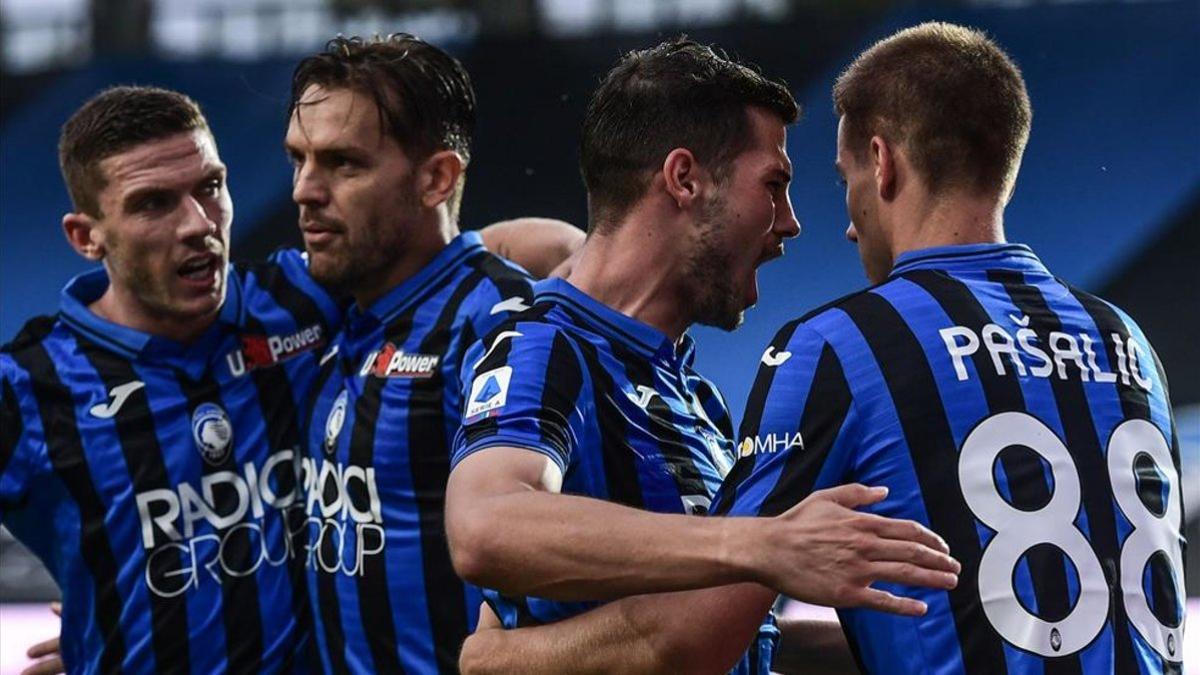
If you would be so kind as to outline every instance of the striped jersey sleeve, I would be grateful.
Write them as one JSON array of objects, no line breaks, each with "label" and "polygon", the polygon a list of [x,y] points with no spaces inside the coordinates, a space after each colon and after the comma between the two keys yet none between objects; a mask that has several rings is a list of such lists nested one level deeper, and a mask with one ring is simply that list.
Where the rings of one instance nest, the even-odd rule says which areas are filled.
[{"label": "striped jersey sleeve", "polygon": [[532,301],[532,286],[526,273],[510,263],[488,252],[478,263],[478,273],[482,278],[461,306],[451,349],[446,353],[450,361],[444,386],[444,393],[447,409],[459,414],[463,409],[463,365],[472,347],[478,343],[480,337],[492,334],[498,327],[529,307]]},{"label": "striped jersey sleeve", "polygon": [[7,513],[24,502],[28,494],[31,483],[36,476],[50,471],[49,461],[42,444],[37,442],[36,402],[32,401],[27,380],[23,379],[10,354],[4,352],[0,357],[0,523],[4,520]]},{"label": "striped jersey sleeve", "polygon": [[812,491],[844,482],[849,470],[858,430],[850,391],[839,356],[819,333],[798,320],[782,327],[765,351],[747,405],[737,448],[738,460],[715,498],[714,515],[778,515],[808,496]]},{"label": "striped jersey sleeve", "polygon": [[547,324],[515,320],[500,326],[469,351],[464,360],[462,371],[464,399],[463,424],[455,438],[452,467],[474,452],[490,447],[503,446],[524,448],[545,454],[565,472],[581,436],[584,419],[579,400],[583,375],[578,353],[563,332]]}]

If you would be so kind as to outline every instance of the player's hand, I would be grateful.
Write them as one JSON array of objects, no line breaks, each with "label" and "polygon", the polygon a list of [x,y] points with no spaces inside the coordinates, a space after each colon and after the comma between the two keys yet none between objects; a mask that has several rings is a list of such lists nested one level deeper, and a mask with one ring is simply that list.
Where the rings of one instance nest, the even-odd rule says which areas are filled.
[{"label": "player's hand", "polygon": [[[29,648],[26,653],[27,657],[37,661],[21,671],[21,675],[55,675],[66,672],[61,657],[59,636],[54,638],[38,643]],[[55,602],[50,605],[51,611],[60,618],[62,610],[61,603]]]},{"label": "player's hand", "polygon": [[922,616],[927,608],[925,603],[870,587],[877,581],[952,590],[956,585],[961,565],[949,555],[949,548],[939,536],[915,521],[893,519],[854,510],[884,500],[888,489],[852,484],[816,492],[775,519],[775,532],[762,553],[767,555],[764,583],[782,593],[806,602],[835,607],[862,607],[903,615]]},{"label": "player's hand", "polygon": [[506,632],[498,618],[486,602],[480,606],[479,622],[475,632],[467,638],[460,653],[459,670],[464,675],[481,675],[485,673],[500,672],[496,667],[498,655],[506,654],[504,643]]}]

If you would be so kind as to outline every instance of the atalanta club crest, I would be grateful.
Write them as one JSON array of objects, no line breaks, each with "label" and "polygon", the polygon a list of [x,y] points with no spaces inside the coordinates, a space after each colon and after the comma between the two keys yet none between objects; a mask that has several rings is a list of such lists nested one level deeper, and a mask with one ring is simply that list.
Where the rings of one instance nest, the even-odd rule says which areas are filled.
[{"label": "atalanta club crest", "polygon": [[206,462],[215,466],[221,464],[227,457],[232,446],[233,428],[227,413],[219,406],[213,403],[203,403],[196,408],[192,417],[192,434],[198,450]]},{"label": "atalanta club crest", "polygon": [[324,440],[324,449],[327,454],[335,454],[339,436],[345,421],[347,403],[348,399],[348,391],[342,390],[336,399],[326,420]]}]

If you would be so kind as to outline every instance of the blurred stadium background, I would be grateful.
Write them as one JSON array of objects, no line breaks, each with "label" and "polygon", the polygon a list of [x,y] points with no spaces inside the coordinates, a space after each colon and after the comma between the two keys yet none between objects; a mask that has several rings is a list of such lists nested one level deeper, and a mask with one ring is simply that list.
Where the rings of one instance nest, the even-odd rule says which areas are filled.
[{"label": "blurred stadium background", "polygon": [[[1007,48],[1025,72],[1034,106],[1033,132],[1007,222],[1009,239],[1030,244],[1059,276],[1121,304],[1141,323],[1167,366],[1182,441],[1185,507],[1190,542],[1200,542],[1200,244],[1200,1],[978,0],[937,4],[859,0],[6,0],[0,3],[0,339],[9,340],[30,316],[55,312],[59,288],[85,265],[64,243],[58,221],[70,206],[57,171],[55,147],[59,126],[80,103],[103,87],[124,82],[180,88],[203,104],[229,169],[235,204],[234,258],[251,259],[298,241],[288,165],[281,149],[289,75],[296,60],[336,34],[415,33],[456,53],[471,72],[478,90],[480,118],[463,217],[466,229],[517,215],[544,215],[585,224],[585,197],[576,167],[577,130],[590,89],[621,53],[681,32],[714,43],[786,80],[807,110],[803,121],[789,132],[789,150],[796,169],[791,195],[804,230],[786,257],[761,271],[762,301],[736,334],[698,329],[699,368],[719,383],[738,417],[762,349],[780,323],[865,284],[854,248],[844,240],[844,202],[832,165],[836,124],[828,94],[836,73],[858,50],[900,27],[935,17],[985,29]],[[0,673],[18,671],[26,645],[53,634],[56,626],[43,603],[58,593],[37,562],[0,530]],[[1190,672],[1200,672],[1200,557],[1194,546],[1188,566]]]}]

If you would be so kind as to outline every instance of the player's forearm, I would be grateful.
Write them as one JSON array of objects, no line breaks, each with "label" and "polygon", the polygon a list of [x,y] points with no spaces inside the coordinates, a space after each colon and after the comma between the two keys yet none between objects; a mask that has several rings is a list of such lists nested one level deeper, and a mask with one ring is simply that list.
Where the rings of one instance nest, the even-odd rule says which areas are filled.
[{"label": "player's forearm", "polygon": [[754,550],[771,540],[768,519],[699,518],[694,516],[655,514],[598,500],[575,496],[529,491],[484,498],[450,511],[447,524],[456,569],[465,580],[512,595],[528,595],[558,600],[600,600],[644,593],[674,591],[755,580]]},{"label": "player's forearm", "polygon": [[589,612],[553,624],[521,629],[483,631],[467,640],[460,664],[464,674],[521,673],[661,673],[718,674],[728,672],[747,649],[775,596],[770,590],[756,585],[742,585],[677,593],[631,597],[610,603]]},{"label": "player's forearm", "polygon": [[841,675],[858,673],[857,668],[841,627],[837,621],[821,620],[779,620],[781,636],[775,656],[772,671],[783,674],[798,673],[817,675]]},{"label": "player's forearm", "polygon": [[496,675],[516,673],[527,675],[555,675],[567,671],[575,673],[643,673],[664,672],[666,664],[655,650],[647,632],[638,633],[634,626],[628,623],[623,613],[602,608],[578,618],[547,625],[509,630],[497,629],[480,631],[466,640],[461,654],[459,666],[463,675]]}]

